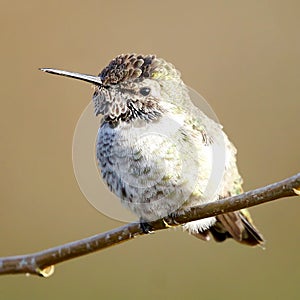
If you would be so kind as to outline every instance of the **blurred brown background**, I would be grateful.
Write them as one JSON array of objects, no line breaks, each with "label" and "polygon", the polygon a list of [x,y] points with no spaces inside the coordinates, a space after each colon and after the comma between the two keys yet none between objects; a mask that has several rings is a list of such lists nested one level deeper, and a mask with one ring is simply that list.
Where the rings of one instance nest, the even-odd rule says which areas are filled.
[{"label": "blurred brown background", "polygon": [[[91,99],[92,90],[87,84],[43,74],[38,71],[38,67],[54,67],[86,73],[96,74],[117,54],[131,52],[156,54],[175,64],[182,73],[184,81],[203,95],[214,109],[231,139],[239,150],[239,166],[245,182],[244,189],[248,190],[282,179],[299,171],[300,47],[299,29],[300,23],[300,1],[59,1],[2,1],[0,15],[1,46],[0,175],[1,210],[0,215],[1,256],[20,254],[39,250],[108,230],[122,224],[97,212],[81,194],[73,173],[71,154],[73,132],[80,114]],[[135,240],[107,250],[58,265],[55,274],[47,280],[23,275],[0,277],[0,299],[183,299],[297,299],[300,294],[300,248],[299,198],[291,198],[256,207],[251,210],[257,225],[267,238],[267,250],[247,248],[231,241],[221,244],[200,242],[179,230],[169,230]],[[113,197],[104,187],[102,197]]]}]

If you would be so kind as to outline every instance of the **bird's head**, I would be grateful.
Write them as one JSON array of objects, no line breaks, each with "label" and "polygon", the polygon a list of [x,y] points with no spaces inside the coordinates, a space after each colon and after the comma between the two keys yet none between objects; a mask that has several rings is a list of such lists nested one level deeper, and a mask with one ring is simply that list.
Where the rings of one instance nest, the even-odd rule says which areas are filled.
[{"label": "bird's head", "polygon": [[83,74],[46,68],[40,70],[50,73],[74,78],[89,82],[95,85],[95,91],[93,97],[94,106],[96,115],[102,114],[105,120],[112,123],[122,121],[127,122],[134,119],[141,119],[149,121],[158,119],[164,111],[163,101],[168,101],[168,99],[173,99],[170,101],[176,101],[177,96],[179,98],[177,86],[184,86],[180,78],[180,74],[173,65],[153,55],[122,54],[113,59],[97,76]]}]

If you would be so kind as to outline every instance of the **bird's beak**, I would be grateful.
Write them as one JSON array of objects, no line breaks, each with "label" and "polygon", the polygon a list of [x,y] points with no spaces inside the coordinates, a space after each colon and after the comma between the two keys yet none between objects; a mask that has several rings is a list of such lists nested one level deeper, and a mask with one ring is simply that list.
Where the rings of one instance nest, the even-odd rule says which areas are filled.
[{"label": "bird's beak", "polygon": [[96,76],[78,73],[55,69],[49,68],[40,68],[41,71],[53,74],[64,76],[81,80],[97,85],[101,86],[102,84],[100,77]]}]

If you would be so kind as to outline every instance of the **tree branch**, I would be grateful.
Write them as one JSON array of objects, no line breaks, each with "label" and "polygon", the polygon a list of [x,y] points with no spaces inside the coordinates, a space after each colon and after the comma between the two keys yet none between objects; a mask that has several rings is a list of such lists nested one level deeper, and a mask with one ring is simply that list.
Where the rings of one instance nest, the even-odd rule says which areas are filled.
[{"label": "tree branch", "polygon": [[[103,249],[132,239],[137,236],[145,234],[138,223],[131,223],[107,232],[95,235],[87,238],[62,245],[31,254],[17,256],[13,256],[0,258],[0,275],[7,274],[16,274],[21,273],[38,275],[44,277],[48,277],[54,273],[54,265],[65,261]],[[191,208],[186,214],[177,216],[172,218],[168,218],[167,223],[172,226],[175,226],[196,220],[214,216],[225,213],[257,205],[285,197],[300,195],[300,172],[298,174],[279,182],[229,198]],[[150,223],[154,231],[165,229],[167,228],[163,219]]]}]

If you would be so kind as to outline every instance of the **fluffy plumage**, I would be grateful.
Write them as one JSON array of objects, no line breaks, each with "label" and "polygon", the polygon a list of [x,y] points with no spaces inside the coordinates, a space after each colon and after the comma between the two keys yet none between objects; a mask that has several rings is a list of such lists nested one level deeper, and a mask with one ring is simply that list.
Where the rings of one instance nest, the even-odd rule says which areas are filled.
[{"label": "fluffy plumage", "polygon": [[[95,113],[105,115],[98,134],[97,145],[97,157],[102,176],[111,190],[120,198],[123,205],[135,213],[144,221],[150,221],[167,216],[172,213],[181,213],[196,205],[218,200],[229,195],[240,194],[242,181],[236,166],[236,150],[223,131],[221,126],[206,116],[191,102],[188,91],[174,66],[152,55],[141,55],[130,54],[117,56],[100,74],[104,86],[97,87],[94,95]],[[197,237],[207,240],[210,234],[219,242],[231,237],[240,242],[251,245],[261,244],[263,239],[249,218],[241,212],[235,212],[216,217],[187,223],[182,227]],[[150,90],[149,94],[141,93],[142,89]]]}]

